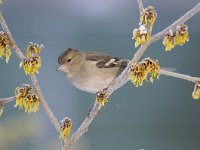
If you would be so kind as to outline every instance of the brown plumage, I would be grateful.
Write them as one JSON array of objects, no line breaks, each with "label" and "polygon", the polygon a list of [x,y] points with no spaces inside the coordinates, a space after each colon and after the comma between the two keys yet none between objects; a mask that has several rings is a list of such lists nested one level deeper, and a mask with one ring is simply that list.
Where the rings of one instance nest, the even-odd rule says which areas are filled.
[{"label": "brown plumage", "polygon": [[106,54],[95,52],[84,52],[77,50],[69,48],[60,55],[58,59],[58,63],[60,64],[59,70],[65,73],[66,76],[72,84],[73,85],[79,89],[88,92],[94,93],[101,89],[105,88],[127,67],[128,60],[124,60],[119,58],[110,56]]}]

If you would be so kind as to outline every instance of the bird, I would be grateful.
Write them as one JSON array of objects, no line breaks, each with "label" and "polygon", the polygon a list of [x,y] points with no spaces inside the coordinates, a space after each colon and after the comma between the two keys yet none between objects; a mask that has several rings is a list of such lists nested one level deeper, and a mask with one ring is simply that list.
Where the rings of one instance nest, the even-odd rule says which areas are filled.
[{"label": "bird", "polygon": [[[80,90],[90,93],[96,93],[100,90],[108,87],[110,83],[118,77],[127,66],[129,62],[129,60],[123,59],[116,57],[108,55],[108,54],[90,51],[81,51],[76,49],[70,48],[67,49],[59,55],[58,60],[59,67],[58,65],[57,71],[59,71],[63,72],[69,81],[72,85]],[[125,84],[128,80],[128,76],[127,78],[120,87]]]}]

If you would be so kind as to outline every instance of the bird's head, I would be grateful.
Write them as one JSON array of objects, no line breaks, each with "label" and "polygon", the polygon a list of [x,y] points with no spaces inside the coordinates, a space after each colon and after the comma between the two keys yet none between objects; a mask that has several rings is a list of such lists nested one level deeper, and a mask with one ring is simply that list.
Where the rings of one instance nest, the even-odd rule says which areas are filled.
[{"label": "bird's head", "polygon": [[61,53],[61,54],[58,58],[59,68],[58,66],[57,71],[61,71],[63,72],[68,76],[70,76],[71,73],[75,73],[78,69],[80,66],[81,62],[83,59],[83,55],[81,51],[70,48],[68,48],[68,49]]}]

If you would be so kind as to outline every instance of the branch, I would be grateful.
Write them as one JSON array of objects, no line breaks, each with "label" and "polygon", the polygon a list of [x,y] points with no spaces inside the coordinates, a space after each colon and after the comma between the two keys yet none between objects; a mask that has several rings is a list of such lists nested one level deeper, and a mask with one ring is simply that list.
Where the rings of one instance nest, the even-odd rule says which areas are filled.
[{"label": "branch", "polygon": [[[37,94],[39,97],[42,105],[45,111],[51,122],[55,127],[59,134],[60,130],[60,125],[57,119],[54,115],[53,113],[46,102],[42,93],[36,77],[35,74],[30,76],[32,81],[33,85],[37,92]],[[21,60],[22,59],[26,58],[22,52],[17,45],[12,36],[10,32],[2,15],[0,11],[0,22],[3,29],[7,35],[11,43],[10,46],[18,56]]]},{"label": "branch", "polygon": [[192,77],[188,75],[177,73],[165,70],[160,69],[162,70],[159,71],[159,75],[160,74],[173,77],[185,80],[190,81],[196,83],[196,82],[200,82],[200,78],[198,77]]},{"label": "branch", "polygon": [[[107,95],[108,97],[118,88],[128,79],[128,75],[132,66],[133,66],[137,63],[144,53],[149,45],[154,42],[162,38],[168,30],[175,28],[178,25],[182,24],[188,20],[200,11],[200,3],[197,4],[197,5],[190,10],[184,15],[179,19],[162,31],[151,37],[151,40],[144,43],[135,54],[133,58],[129,63],[122,73],[108,86],[107,91]],[[99,106],[101,105],[97,102],[96,101],[90,113],[86,118],[78,129],[67,142],[65,142],[64,146],[64,150],[69,150],[72,146],[87,130],[90,124],[93,120],[94,118],[97,114],[100,109]],[[164,71],[160,71],[161,75],[165,73],[165,75],[172,76],[183,79],[191,81],[191,79],[193,83],[194,79],[194,78],[189,76],[183,75],[176,73]],[[141,4],[141,0],[137,0],[140,8],[139,7],[140,11],[142,7]],[[195,78],[195,80],[196,82],[196,79],[199,80],[199,78]]]},{"label": "branch", "polygon": [[91,111],[88,114],[86,118],[78,129],[72,136],[70,139],[65,142],[64,146],[64,150],[67,150],[71,149],[72,145],[85,133],[86,133],[90,124],[93,120],[94,118],[98,113],[98,112],[100,109],[101,104],[100,104],[97,102],[95,102],[93,107]]},{"label": "branch", "polygon": [[14,97],[4,98],[0,98],[0,105],[14,101],[16,98],[16,96],[12,96]]},{"label": "branch", "polygon": [[139,8],[139,12],[141,13],[144,8],[142,0],[137,0],[137,1]]},{"label": "branch", "polygon": [[51,122],[54,126],[59,134],[60,132],[60,125],[57,119],[54,115],[50,108],[49,107],[46,101],[45,100],[40,87],[37,79],[35,74],[30,76],[31,78],[32,84],[33,82],[34,87],[36,90],[37,94],[39,97],[44,110],[45,110],[45,111]]},{"label": "branch", "polygon": [[170,30],[174,30],[172,29],[176,28],[177,25],[180,25],[186,22],[187,21],[196,14],[200,12],[200,3],[199,3],[195,5],[192,9],[185,13],[185,15],[184,15],[177,20],[169,26],[160,32],[151,37],[151,43],[155,42],[160,39],[164,37],[166,33]]},{"label": "branch", "polygon": [[108,94],[109,96],[124,83],[128,78],[129,73],[131,68],[137,63],[142,56],[146,50],[150,43],[148,42],[145,43],[145,44],[140,47],[138,51],[134,54],[134,56],[127,66],[121,74],[110,84],[107,90],[108,90]]}]

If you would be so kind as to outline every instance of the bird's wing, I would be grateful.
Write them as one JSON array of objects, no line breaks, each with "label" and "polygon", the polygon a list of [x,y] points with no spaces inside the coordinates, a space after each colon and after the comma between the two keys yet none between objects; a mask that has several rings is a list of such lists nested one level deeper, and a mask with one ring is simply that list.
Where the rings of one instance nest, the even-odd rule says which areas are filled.
[{"label": "bird's wing", "polygon": [[85,52],[87,53],[86,56],[86,61],[92,61],[96,62],[96,66],[99,68],[106,68],[117,67],[121,67],[125,68],[127,66],[128,60],[121,59],[116,57],[113,57],[109,55],[101,53],[95,52]]}]

